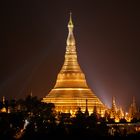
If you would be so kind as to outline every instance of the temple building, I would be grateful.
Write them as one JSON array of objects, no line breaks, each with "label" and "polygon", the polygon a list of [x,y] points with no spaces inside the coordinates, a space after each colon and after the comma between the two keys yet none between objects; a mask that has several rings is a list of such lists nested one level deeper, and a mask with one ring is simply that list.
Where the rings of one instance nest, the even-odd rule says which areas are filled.
[{"label": "temple building", "polygon": [[133,97],[133,99],[132,103],[129,108],[129,116],[131,119],[135,117],[136,113],[138,112],[137,109],[135,99],[135,97]]},{"label": "temple building", "polygon": [[70,17],[68,25],[68,35],[66,43],[66,47],[65,58],[64,63],[59,73],[58,74],[55,86],[54,87],[45,98],[43,98],[42,102],[49,103],[54,103],[56,108],[56,111],[61,112],[74,114],[80,106],[81,111],[84,112],[88,110],[89,114],[90,114],[94,111],[94,107],[96,106],[97,112],[102,115],[104,114],[106,108],[104,104],[101,101],[95,94],[88,86],[86,80],[85,75],[81,69],[79,64],[77,58],[76,44],[73,32],[74,25],[73,24],[71,15],[70,13]]},{"label": "temple building", "polygon": [[113,119],[117,118],[117,108],[116,104],[115,97],[112,97],[112,106],[110,110],[110,118],[115,118]]},{"label": "temple building", "polygon": [[3,95],[2,100],[2,106],[3,106],[1,110],[0,111],[0,112],[5,113],[7,112],[7,110],[5,106],[5,97]]},{"label": "temple building", "polygon": [[0,113],[10,113],[10,110],[7,106],[5,102],[5,97],[3,95],[2,99],[0,111]]},{"label": "temple building", "polygon": [[112,106],[109,113],[110,114],[110,118],[113,119],[114,119],[115,122],[119,122],[121,120],[119,119],[123,119],[125,116],[124,117],[124,112],[122,108],[123,107],[117,107],[114,95],[112,98]]}]

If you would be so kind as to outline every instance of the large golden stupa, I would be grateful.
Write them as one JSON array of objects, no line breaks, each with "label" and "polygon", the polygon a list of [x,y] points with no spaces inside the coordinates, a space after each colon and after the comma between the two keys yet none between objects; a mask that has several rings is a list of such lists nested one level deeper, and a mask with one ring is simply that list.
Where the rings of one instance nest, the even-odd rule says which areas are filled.
[{"label": "large golden stupa", "polygon": [[68,29],[69,31],[66,44],[67,44],[66,48],[65,59],[64,63],[57,77],[56,83],[54,87],[50,92],[45,98],[43,98],[42,102],[50,103],[54,103],[57,111],[68,113],[69,112],[73,114],[76,112],[79,106],[84,113],[87,107],[90,114],[93,112],[95,105],[98,112],[99,113],[104,115],[105,107],[104,105],[88,86],[86,81],[85,76],[80,67],[77,60],[77,56],[75,39],[73,34],[73,30],[74,26],[72,20],[71,13],[70,15],[70,19],[68,25]]}]

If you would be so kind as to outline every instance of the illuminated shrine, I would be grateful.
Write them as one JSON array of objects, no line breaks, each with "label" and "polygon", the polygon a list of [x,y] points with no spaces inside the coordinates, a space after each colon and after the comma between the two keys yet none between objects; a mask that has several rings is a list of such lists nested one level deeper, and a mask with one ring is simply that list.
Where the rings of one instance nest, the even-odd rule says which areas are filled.
[{"label": "illuminated shrine", "polygon": [[106,108],[105,106],[95,94],[88,86],[86,80],[85,75],[81,69],[77,59],[76,45],[74,36],[73,31],[74,26],[72,20],[71,13],[68,25],[68,35],[66,43],[66,47],[65,58],[64,63],[59,73],[58,74],[55,86],[54,87],[45,98],[43,98],[42,102],[50,103],[54,103],[56,108],[56,111],[74,114],[80,106],[82,112],[85,112],[87,106],[90,115],[93,111],[95,106],[96,106],[97,112],[102,115],[104,114]]}]

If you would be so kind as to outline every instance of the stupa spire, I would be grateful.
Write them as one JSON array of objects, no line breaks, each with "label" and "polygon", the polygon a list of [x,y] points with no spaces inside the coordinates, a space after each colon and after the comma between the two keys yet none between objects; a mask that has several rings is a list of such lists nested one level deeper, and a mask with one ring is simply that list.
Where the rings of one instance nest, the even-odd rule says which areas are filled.
[{"label": "stupa spire", "polygon": [[3,96],[2,98],[3,106],[5,103],[5,96]]},{"label": "stupa spire", "polygon": [[133,96],[133,104],[132,102],[133,106],[135,106],[136,102],[135,101],[135,96]]},{"label": "stupa spire", "polygon": [[112,108],[115,113],[117,110],[116,105],[116,101],[114,95],[112,98]]},{"label": "stupa spire", "polygon": [[74,26],[72,20],[72,12],[70,12],[70,16],[68,25],[68,29],[69,27],[73,28]]},{"label": "stupa spire", "polygon": [[75,44],[75,40],[74,36],[73,31],[74,26],[72,20],[72,14],[70,11],[70,16],[68,24],[68,29],[69,31],[67,39],[67,46],[73,46],[74,48]]}]

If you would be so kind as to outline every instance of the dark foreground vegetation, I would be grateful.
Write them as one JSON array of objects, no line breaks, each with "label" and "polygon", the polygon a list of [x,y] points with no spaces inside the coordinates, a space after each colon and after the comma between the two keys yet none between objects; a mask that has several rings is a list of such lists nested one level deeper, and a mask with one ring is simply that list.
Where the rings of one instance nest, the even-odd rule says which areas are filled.
[{"label": "dark foreground vegetation", "polygon": [[[140,139],[140,132],[128,133],[126,129],[121,129],[116,126],[115,127],[111,127],[107,124],[115,124],[114,120],[108,118],[108,116],[103,117],[99,116],[96,112],[94,112],[90,115],[88,115],[87,111],[86,113],[82,113],[79,107],[76,114],[73,118],[70,113],[56,113],[54,104],[48,103],[50,104],[43,103],[36,97],[29,96],[24,100],[20,100],[16,101],[16,100],[7,101],[5,104],[6,109],[10,108],[10,113],[4,112],[6,113],[0,113],[0,140],[6,139],[13,140],[17,139],[22,140],[31,139],[29,140],[35,139],[33,140],[62,139],[97,139]],[[138,124],[140,120],[133,120],[134,122]],[[126,121],[125,120],[121,120],[125,125]],[[0,105],[1,109],[2,107],[2,102]]]}]

